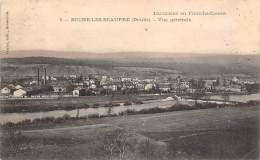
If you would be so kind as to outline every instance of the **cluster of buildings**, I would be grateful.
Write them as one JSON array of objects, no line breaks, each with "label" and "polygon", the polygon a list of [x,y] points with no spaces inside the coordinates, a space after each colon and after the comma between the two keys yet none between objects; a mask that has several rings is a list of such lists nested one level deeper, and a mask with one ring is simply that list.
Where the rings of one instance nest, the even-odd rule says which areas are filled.
[{"label": "cluster of buildings", "polygon": [[44,71],[44,76],[39,76],[39,70],[36,78],[33,78],[18,84],[8,84],[2,85],[1,90],[1,97],[22,97],[45,96],[51,96],[55,95],[66,96],[77,96],[100,95],[104,95],[117,93],[119,94],[150,93],[165,93],[188,94],[196,92],[210,93],[221,92],[233,92],[240,93],[257,92],[259,84],[260,83],[246,80],[242,80],[237,77],[234,77],[230,79],[193,79],[183,78],[179,76],[176,78],[155,78],[145,79],[141,79],[137,77],[116,76],[100,75],[90,75],[86,76],[78,75],[66,75],[61,77],[47,76],[46,73],[46,68]]}]

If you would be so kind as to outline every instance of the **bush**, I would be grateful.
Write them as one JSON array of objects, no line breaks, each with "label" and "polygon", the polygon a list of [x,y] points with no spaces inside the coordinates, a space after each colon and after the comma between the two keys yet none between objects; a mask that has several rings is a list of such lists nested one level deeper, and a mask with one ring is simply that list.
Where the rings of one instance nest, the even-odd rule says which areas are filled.
[{"label": "bush", "polygon": [[126,102],[125,101],[124,106],[128,106],[133,104],[130,102]]},{"label": "bush", "polygon": [[63,123],[65,121],[64,118],[65,117],[59,117],[55,119],[54,122],[57,123]]},{"label": "bush", "polygon": [[107,103],[109,104],[105,104],[104,107],[111,107],[116,106],[120,106],[120,104],[118,103]]},{"label": "bush", "polygon": [[45,122],[49,123],[50,122],[54,122],[55,118],[53,117],[44,117],[46,118],[42,118],[41,121],[41,122]]},{"label": "bush", "polygon": [[100,104],[96,103],[94,105],[93,103],[93,108],[96,108],[100,106]]},{"label": "bush", "polygon": [[218,105],[215,103],[206,103],[205,106],[206,104],[207,108],[216,108]]},{"label": "bush", "polygon": [[259,105],[260,103],[260,101],[258,100],[251,100],[246,103],[249,105],[254,105],[252,106]]},{"label": "bush", "polygon": [[104,107],[112,107],[114,105],[111,103],[107,103],[109,104],[105,104]]},{"label": "bush", "polygon": [[140,100],[136,101],[135,100],[135,104],[142,104],[144,103]]},{"label": "bush", "polygon": [[156,107],[157,108],[145,109],[138,112],[140,114],[146,114],[155,113],[159,113],[167,111],[167,109],[164,109]]},{"label": "bush", "polygon": [[113,103],[113,106],[120,106],[120,104],[118,103]]},{"label": "bush", "polygon": [[125,110],[124,112],[119,112],[118,115],[119,116],[125,115],[126,114]]},{"label": "bush", "polygon": [[178,111],[187,110],[191,110],[197,108],[195,106],[191,106],[179,104],[175,104],[177,105],[174,105],[170,108],[167,110],[172,111]]},{"label": "bush", "polygon": [[66,121],[67,120],[71,118],[70,115],[66,114],[65,113],[63,117]]},{"label": "bush", "polygon": [[131,109],[128,109],[124,112],[121,113],[123,114],[125,113],[131,115],[132,114],[136,114],[137,112]]},{"label": "bush", "polygon": [[29,119],[26,119],[22,121],[21,120],[20,124],[29,124],[33,122]]},{"label": "bush", "polygon": [[16,125],[12,122],[8,122],[2,125],[5,127],[12,127]]},{"label": "bush", "polygon": [[39,118],[37,118],[33,120],[32,123],[40,123],[41,121],[41,119]]},{"label": "bush", "polygon": [[89,118],[97,118],[101,117],[97,114],[92,114],[87,117]]},{"label": "bush", "polygon": [[73,110],[77,108],[73,106],[72,106],[66,106],[65,105],[64,110]]}]

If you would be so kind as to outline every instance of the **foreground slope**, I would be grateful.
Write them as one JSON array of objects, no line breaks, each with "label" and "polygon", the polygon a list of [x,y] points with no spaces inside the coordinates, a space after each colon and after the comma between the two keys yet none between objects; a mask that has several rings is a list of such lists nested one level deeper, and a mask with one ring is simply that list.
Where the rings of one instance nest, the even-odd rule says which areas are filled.
[{"label": "foreground slope", "polygon": [[[120,150],[115,150],[112,155],[107,149],[107,137],[113,138],[120,129],[125,137],[125,147],[123,159],[202,159],[258,159],[259,127],[258,123],[259,117],[259,109],[256,105],[255,107],[237,107],[239,108],[230,107],[224,108],[174,112],[155,114],[125,116],[117,117],[110,117],[99,119],[80,120],[66,123],[59,126],[50,126],[41,128],[21,130],[21,133],[13,137],[2,132],[3,144],[1,150],[3,159],[101,159],[119,159],[121,154]],[[113,143],[113,141],[108,142]]]}]

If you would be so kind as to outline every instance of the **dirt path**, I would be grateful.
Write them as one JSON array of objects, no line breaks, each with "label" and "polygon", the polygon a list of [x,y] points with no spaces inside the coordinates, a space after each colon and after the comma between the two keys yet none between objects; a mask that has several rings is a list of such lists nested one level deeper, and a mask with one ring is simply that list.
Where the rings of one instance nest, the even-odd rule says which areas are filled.
[{"label": "dirt path", "polygon": [[93,125],[85,125],[81,126],[69,127],[56,128],[48,129],[40,129],[30,130],[22,131],[22,133],[28,133],[43,132],[49,132],[58,131],[62,131],[80,129],[93,129],[107,127],[113,126],[109,124],[95,124]]}]

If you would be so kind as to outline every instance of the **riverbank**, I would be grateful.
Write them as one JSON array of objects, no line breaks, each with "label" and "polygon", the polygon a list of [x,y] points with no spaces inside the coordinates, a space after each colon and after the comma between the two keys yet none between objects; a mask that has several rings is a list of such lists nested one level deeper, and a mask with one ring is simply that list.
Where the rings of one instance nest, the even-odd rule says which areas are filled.
[{"label": "riverbank", "polygon": [[61,97],[53,99],[10,99],[0,100],[0,113],[24,113],[43,112],[59,110],[70,110],[86,108],[92,108],[112,106],[116,106],[120,103],[132,103],[137,104],[142,102],[143,101],[154,100],[158,99],[165,98],[170,95],[117,95],[113,96],[109,95],[111,96],[96,96],[74,97]]},{"label": "riverbank", "polygon": [[[8,105],[1,105],[1,107],[6,109],[0,113],[0,124],[7,124],[5,123],[14,124],[25,124],[46,122],[50,122],[61,123],[70,118],[74,119],[83,118],[83,119],[98,118],[110,116],[116,116],[128,114],[158,113],[163,112],[198,109],[211,108],[226,106],[239,106],[256,105],[260,102],[253,99],[258,99],[258,95],[244,95],[245,99],[241,95],[237,95],[242,102],[232,101],[227,102],[220,100],[209,100],[211,99],[204,100],[200,100],[186,99],[175,96],[163,95],[142,95],[128,96],[122,95],[120,96],[113,96],[115,97],[108,96],[98,97],[100,96],[87,97],[67,98],[63,98],[51,101],[35,101],[25,100],[20,102],[14,101],[8,101]],[[17,113],[13,112],[15,113],[6,111],[21,111]],[[12,106],[12,102],[14,105]]]},{"label": "riverbank", "polygon": [[[193,100],[185,101],[186,100],[180,101],[176,101],[172,100],[164,101],[166,100],[145,104],[141,104],[134,106],[133,105],[129,106],[121,106],[105,108],[97,108],[91,112],[87,109],[88,110],[76,110],[76,113],[71,114],[65,113],[67,112],[49,114],[49,116],[39,115],[22,115],[29,118],[16,119],[11,117],[1,117],[5,118],[5,122],[1,121],[1,127],[6,128],[28,127],[28,126],[32,127],[36,127],[47,124],[52,125],[64,123],[67,121],[74,121],[83,120],[87,121],[93,119],[101,119],[107,117],[124,116],[129,115],[148,114],[163,113],[167,112],[180,111],[190,110],[209,109],[215,108],[234,107],[244,107],[255,106],[259,105],[259,101],[251,101],[247,103],[229,103],[219,102],[217,103],[213,101],[201,101],[201,100],[197,102]],[[15,114],[14,116],[19,116]],[[42,114],[44,113],[39,113]]]}]

